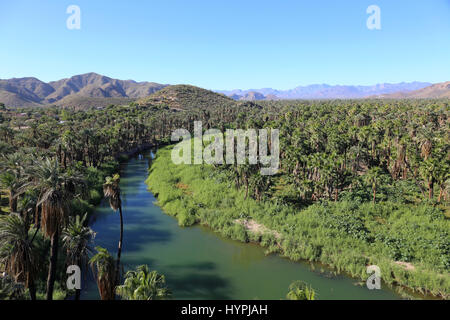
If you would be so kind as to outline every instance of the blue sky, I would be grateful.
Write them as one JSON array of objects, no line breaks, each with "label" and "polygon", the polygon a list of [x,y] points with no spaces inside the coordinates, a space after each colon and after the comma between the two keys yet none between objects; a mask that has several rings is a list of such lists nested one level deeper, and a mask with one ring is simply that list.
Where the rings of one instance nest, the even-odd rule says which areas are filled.
[{"label": "blue sky", "polygon": [[[34,76],[46,82],[92,71],[115,78],[175,84],[187,83],[210,89],[258,88],[267,87],[285,89],[316,83],[366,85],[385,82],[419,81],[440,82],[450,80],[450,0],[409,1],[403,0],[328,0],[301,1],[207,0],[122,1],[78,0],[0,1],[0,78]],[[81,8],[81,30],[70,30],[66,28],[67,8],[72,3]],[[381,30],[367,30],[367,7],[374,4],[381,8]]]}]

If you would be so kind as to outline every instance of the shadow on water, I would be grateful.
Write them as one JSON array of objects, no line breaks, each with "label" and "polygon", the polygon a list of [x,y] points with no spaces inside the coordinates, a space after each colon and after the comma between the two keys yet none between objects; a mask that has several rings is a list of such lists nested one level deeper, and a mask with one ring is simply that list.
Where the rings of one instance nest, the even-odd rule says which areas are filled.
[{"label": "shadow on water", "polygon": [[[178,296],[182,296],[185,299],[210,299],[214,300],[227,299],[232,299],[231,282],[224,277],[220,276],[216,263],[210,262],[200,262],[196,263],[192,263],[168,265],[166,273],[167,273],[168,284],[173,291],[175,300]],[[180,273],[184,273],[181,277]]]},{"label": "shadow on water", "polygon": [[217,274],[209,274],[189,273],[180,277],[175,274],[168,273],[167,282],[173,292],[173,298],[182,297],[185,299],[200,299],[223,300],[232,299],[232,293],[230,281],[223,277]]},{"label": "shadow on water", "polygon": [[[123,248],[123,252],[130,253],[142,250],[142,246],[145,244],[147,246],[158,243],[165,243],[170,242],[172,234],[170,230],[157,227],[161,223],[154,217],[149,215],[145,216],[134,216],[129,213],[133,212],[128,207],[124,207],[124,225]],[[96,233],[97,234],[95,242],[96,244],[106,248],[112,253],[116,253],[120,230],[120,222],[118,213],[115,213],[109,209],[110,213],[105,217],[95,220],[92,226]]]},{"label": "shadow on water", "polygon": [[211,271],[216,269],[216,264],[212,262],[201,262],[197,263],[184,264],[176,265],[168,265],[167,267],[171,269],[189,269],[205,271]]}]

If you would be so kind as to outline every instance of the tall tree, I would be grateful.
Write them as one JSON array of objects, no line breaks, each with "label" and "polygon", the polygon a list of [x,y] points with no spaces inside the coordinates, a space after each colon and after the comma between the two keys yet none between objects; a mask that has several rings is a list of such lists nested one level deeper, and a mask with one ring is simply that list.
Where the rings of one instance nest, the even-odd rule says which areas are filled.
[{"label": "tall tree", "polygon": [[51,239],[49,267],[47,282],[47,300],[53,300],[54,283],[56,278],[56,273],[59,243],[59,239],[61,228],[65,225],[68,214],[68,207],[75,194],[77,189],[84,183],[81,177],[75,174],[66,174],[61,168],[57,160],[51,160],[47,158],[45,159],[36,161],[32,169],[32,173],[33,179],[31,183],[39,192],[40,196],[37,205],[41,207],[41,227],[45,236]]},{"label": "tall tree", "polygon": [[378,167],[374,167],[370,169],[369,169],[364,176],[365,181],[372,187],[373,198],[372,200],[374,205],[376,203],[376,199],[377,187],[380,181],[381,173],[382,175],[382,170]]},{"label": "tall tree", "polygon": [[114,259],[110,254],[107,249],[100,247],[95,247],[98,253],[91,258],[89,262],[93,271],[96,276],[96,280],[99,291],[100,296],[102,300],[115,300],[116,276],[116,267]]},{"label": "tall tree", "polygon": [[[68,264],[76,264],[81,270],[86,269],[89,259],[89,253],[93,252],[93,248],[91,246],[92,241],[95,236],[95,232],[90,228],[85,225],[87,214],[82,217],[78,216],[70,218],[67,227],[62,232],[62,240],[67,253],[67,260]],[[76,289],[75,300],[79,300],[81,291],[80,289]]]},{"label": "tall tree", "polygon": [[8,195],[9,203],[9,208],[10,212],[17,212],[17,204],[18,190],[20,189],[21,185],[21,181],[18,175],[13,173],[14,172],[3,172],[0,176],[0,181],[1,191],[4,192]]},{"label": "tall tree", "polygon": [[120,185],[120,177],[117,173],[112,177],[107,177],[106,181],[103,185],[103,191],[105,196],[109,198],[110,208],[115,211],[119,210],[120,220],[120,236],[118,245],[117,258],[117,264],[116,268],[117,270],[116,275],[117,279],[116,280],[116,284],[119,284],[120,271],[120,263],[122,247],[123,235],[123,218],[121,198]]},{"label": "tall tree", "polygon": [[0,264],[4,265],[6,271],[15,278],[16,282],[23,282],[28,289],[32,300],[36,300],[36,294],[35,279],[37,271],[37,261],[36,252],[28,238],[28,228],[27,224],[21,216],[15,213],[12,213],[7,216],[0,216]]}]

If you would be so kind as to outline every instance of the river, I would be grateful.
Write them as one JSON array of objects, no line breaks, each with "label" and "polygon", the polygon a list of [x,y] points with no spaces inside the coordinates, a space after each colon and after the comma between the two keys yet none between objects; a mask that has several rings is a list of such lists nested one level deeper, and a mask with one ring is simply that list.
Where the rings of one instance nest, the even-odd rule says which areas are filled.
[{"label": "river", "polygon": [[[156,270],[165,275],[168,286],[173,291],[173,299],[284,299],[290,283],[295,280],[304,280],[316,290],[318,299],[399,299],[398,295],[384,286],[381,290],[370,290],[363,286],[357,284],[358,280],[342,275],[334,275],[323,267],[314,267],[308,263],[294,262],[276,255],[264,255],[264,249],[255,244],[243,243],[224,238],[205,227],[199,226],[184,228],[178,226],[176,219],[165,214],[159,207],[154,204],[156,200],[152,193],[148,191],[145,181],[148,175],[148,159],[152,153],[148,151],[133,157],[121,166],[121,186],[124,221],[124,234],[122,259],[125,269],[133,268],[138,265],[147,264],[151,270]],[[106,248],[115,256],[119,237],[119,215],[110,209],[108,201],[104,199],[92,216],[91,228],[97,233],[95,244]],[[94,281],[90,278],[82,292],[82,299],[98,299],[99,295]]]}]

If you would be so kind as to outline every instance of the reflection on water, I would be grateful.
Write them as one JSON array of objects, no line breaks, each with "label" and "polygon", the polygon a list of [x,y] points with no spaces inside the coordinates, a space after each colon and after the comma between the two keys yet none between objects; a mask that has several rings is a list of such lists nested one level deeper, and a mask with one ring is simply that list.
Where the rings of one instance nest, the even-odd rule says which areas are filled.
[{"label": "reflection on water", "polygon": [[[289,285],[293,280],[303,280],[317,290],[319,299],[394,299],[398,297],[389,290],[372,290],[356,285],[357,281],[343,276],[333,276],[329,273],[322,273],[318,270],[312,270],[308,263],[296,263],[275,255],[265,256],[264,249],[255,244],[246,244],[226,239],[206,228],[199,226],[180,228],[175,219],[164,214],[154,203],[156,199],[147,189],[145,182],[148,174],[148,167],[151,162],[150,152],[132,158],[122,166],[121,180],[124,220],[124,237],[122,259],[125,269],[133,268],[141,264],[147,264],[151,268],[164,274],[175,299],[284,299]],[[90,224],[97,233],[96,244],[107,248],[112,254],[116,254],[119,235],[119,215],[111,210],[107,201],[103,201],[96,211]],[[83,299],[98,299],[98,293],[94,282],[91,278],[83,292]]]}]

